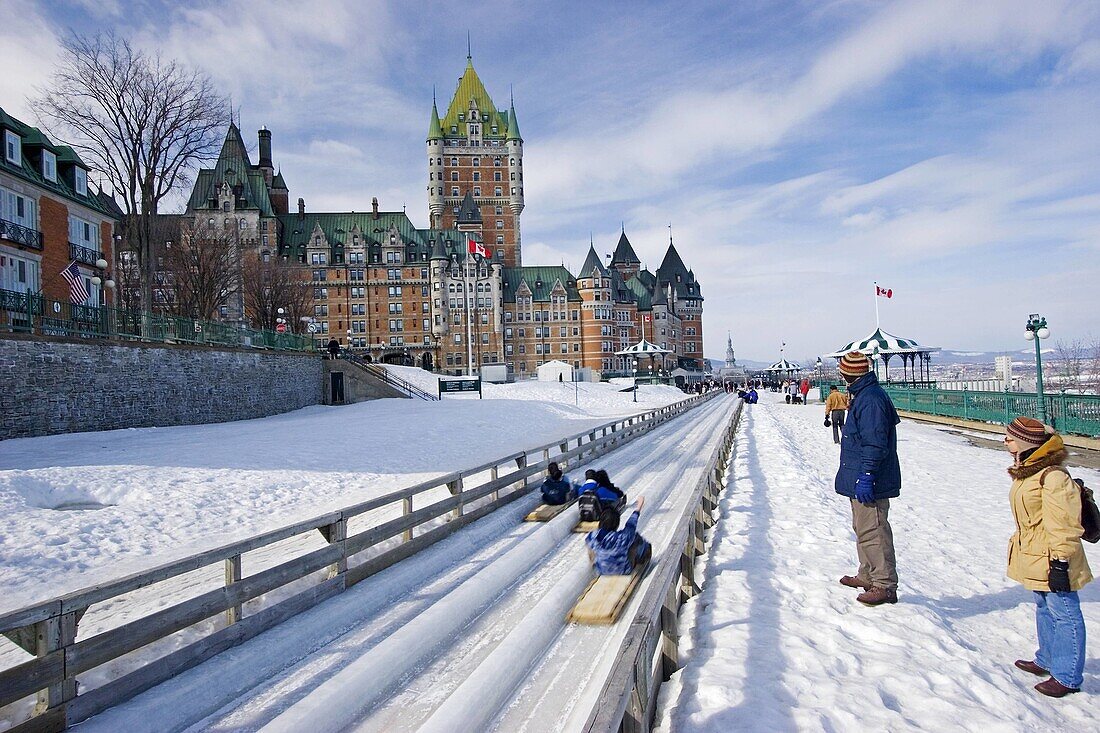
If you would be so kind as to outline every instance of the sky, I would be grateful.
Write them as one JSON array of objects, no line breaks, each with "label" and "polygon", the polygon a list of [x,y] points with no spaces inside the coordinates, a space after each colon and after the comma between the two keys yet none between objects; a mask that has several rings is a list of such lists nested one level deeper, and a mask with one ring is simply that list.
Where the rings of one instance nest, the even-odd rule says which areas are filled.
[{"label": "sky", "polygon": [[722,359],[728,332],[740,358],[767,361],[784,357],[809,361],[875,329],[875,281],[894,292],[879,302],[882,328],[927,345],[963,350],[1016,351],[1027,348],[1023,335],[1028,313],[1041,313],[1051,325],[1051,343],[1100,338],[1100,3],[1051,0],[719,2],[708,3],[572,2],[475,3],[240,0],[169,2],[106,0],[0,0],[0,108],[34,124],[27,98],[49,81],[64,34],[113,29],[141,46],[203,69],[232,100],[248,142],[261,125],[273,130],[273,156],[291,190],[312,211],[366,210],[375,195],[385,211],[405,207],[416,226],[428,226],[425,140],[434,90],[443,113],[465,68],[468,30],[474,66],[498,108],[513,95],[525,151],[525,209],[520,220],[525,265],[564,263],[576,272],[592,239],[600,253],[612,252],[622,227],[649,269],[658,267],[672,235],[678,252],[703,284],[705,354]]}]

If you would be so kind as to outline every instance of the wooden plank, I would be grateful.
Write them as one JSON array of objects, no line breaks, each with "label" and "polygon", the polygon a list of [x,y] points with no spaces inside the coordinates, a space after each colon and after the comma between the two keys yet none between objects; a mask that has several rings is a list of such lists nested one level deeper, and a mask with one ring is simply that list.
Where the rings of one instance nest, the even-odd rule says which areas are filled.
[{"label": "wooden plank", "polygon": [[610,625],[616,621],[621,611],[637,587],[640,579],[640,573],[636,572],[630,575],[601,575],[591,581],[566,618],[567,622],[594,625]]},{"label": "wooden plank", "polygon": [[74,676],[169,635],[290,582],[330,565],[343,555],[339,546],[328,546],[243,579],[229,587],[218,588],[191,599],[76,643],[67,650],[67,668],[69,676]]},{"label": "wooden plank", "polygon": [[58,733],[66,729],[66,706],[61,706],[36,715],[25,721],[7,730],[7,733]]},{"label": "wooden plank", "polygon": [[22,608],[5,614],[0,615],[0,631],[7,632],[30,626],[51,617],[60,615],[62,611],[60,599],[56,599]]},{"label": "wooden plank", "polygon": [[572,531],[574,533],[586,533],[597,530],[599,527],[599,521],[593,521],[589,522],[579,521],[574,527]]},{"label": "wooden plank", "polygon": [[450,496],[444,499],[403,516],[383,523],[351,536],[345,540],[346,555],[350,557],[379,543],[396,536],[427,521],[451,512],[463,499],[459,496]]},{"label": "wooden plank", "polygon": [[64,611],[82,610],[93,604],[224,560],[236,555],[333,523],[341,518],[340,512],[332,512],[322,516],[274,530],[240,541],[208,550],[146,570],[137,572],[109,582],[92,586],[61,597]]},{"label": "wooden plank", "polygon": [[576,499],[566,503],[557,505],[540,504],[535,510],[530,512],[525,516],[524,521],[533,522],[546,522],[562,513],[576,502]]},{"label": "wooden plank", "polygon": [[226,650],[242,643],[264,631],[344,591],[343,576],[324,581],[281,602],[242,619],[239,623],[229,626],[154,661],[122,677],[80,695],[69,703],[69,723],[74,724],[133,697],[177,675]]},{"label": "wooden plank", "polygon": [[64,654],[62,650],[55,650],[44,656],[33,659],[0,672],[0,708],[53,685],[61,684],[64,674]]}]

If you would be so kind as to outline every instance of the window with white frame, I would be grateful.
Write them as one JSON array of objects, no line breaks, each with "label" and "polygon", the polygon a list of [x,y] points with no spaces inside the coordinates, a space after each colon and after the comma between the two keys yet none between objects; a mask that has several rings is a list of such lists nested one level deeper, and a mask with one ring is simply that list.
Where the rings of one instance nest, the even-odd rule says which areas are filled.
[{"label": "window with white frame", "polygon": [[0,256],[0,289],[22,293],[39,290],[39,277],[40,267],[39,262],[33,259],[16,256],[3,252]]},{"label": "window with white frame", "polygon": [[69,215],[69,240],[70,242],[92,250],[99,251],[98,241],[95,235],[96,228],[94,224],[75,216]]},{"label": "window with white frame", "polygon": [[74,177],[75,189],[77,193],[82,196],[87,196],[88,192],[87,185],[87,172],[78,166],[74,168]]},{"label": "window with white frame", "polygon": [[43,149],[41,158],[42,174],[49,182],[57,182],[57,167],[55,154],[47,150]]},{"label": "window with white frame", "polygon": [[0,187],[0,218],[27,228],[37,229],[37,202],[33,199]]},{"label": "window with white frame", "polygon": [[9,130],[4,130],[4,142],[5,158],[11,163],[18,166],[22,166],[21,137],[15,133]]}]

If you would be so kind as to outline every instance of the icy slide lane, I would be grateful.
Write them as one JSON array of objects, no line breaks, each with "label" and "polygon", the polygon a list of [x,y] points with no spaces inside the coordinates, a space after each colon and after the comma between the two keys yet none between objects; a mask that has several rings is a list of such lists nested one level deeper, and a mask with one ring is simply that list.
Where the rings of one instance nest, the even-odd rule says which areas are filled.
[{"label": "icy slide lane", "polygon": [[[578,629],[564,624],[564,615],[590,576],[582,536],[570,533],[576,514],[570,511],[548,524],[522,523],[522,516],[538,502],[534,495],[502,509],[312,610],[82,725],[85,730],[181,730],[194,731],[311,730],[416,730],[426,725],[435,730],[455,730],[453,711],[474,709],[487,728],[505,710],[514,718],[514,695],[524,692],[527,673],[547,668],[546,657],[567,668],[562,674],[579,685],[595,671],[588,655],[556,657],[555,650]],[[719,432],[733,414],[734,401],[720,397],[597,461],[630,496],[647,496],[642,529],[660,551]],[[612,655],[620,640],[613,629],[593,629]],[[541,720],[559,729],[568,706]],[[587,465],[575,465],[569,472],[578,477]]]}]

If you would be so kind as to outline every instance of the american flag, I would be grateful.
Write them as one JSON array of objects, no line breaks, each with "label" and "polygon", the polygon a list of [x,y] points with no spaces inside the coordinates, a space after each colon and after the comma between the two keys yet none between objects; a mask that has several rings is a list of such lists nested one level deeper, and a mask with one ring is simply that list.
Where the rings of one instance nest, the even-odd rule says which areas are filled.
[{"label": "american flag", "polygon": [[89,297],[89,293],[86,287],[82,276],[75,260],[59,274],[70,283],[70,298],[73,303],[83,303],[87,301]]}]

